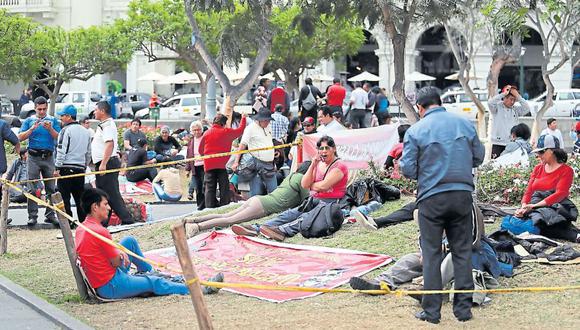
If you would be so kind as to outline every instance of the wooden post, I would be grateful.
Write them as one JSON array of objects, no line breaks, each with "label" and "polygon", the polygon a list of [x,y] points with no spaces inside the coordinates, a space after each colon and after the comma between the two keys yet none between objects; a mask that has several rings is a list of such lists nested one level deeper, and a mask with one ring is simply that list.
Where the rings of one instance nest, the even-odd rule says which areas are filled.
[{"label": "wooden post", "polygon": [[[59,212],[56,212],[57,216],[63,236],[63,238],[68,256],[81,300],[85,301],[89,298],[88,291],[77,265],[77,257],[74,240],[73,238],[69,220]],[[51,195],[51,201],[54,206],[63,211],[65,211],[63,199],[59,191]],[[80,208],[80,205],[76,206]]]},{"label": "wooden post", "polygon": [[[193,279],[198,279],[197,275],[192,262],[186,238],[186,233],[184,224],[178,223],[172,226],[171,230],[176,250],[182,269],[183,274],[186,282]],[[213,329],[212,321],[205,302],[199,281],[196,281],[188,285],[188,287],[197,317],[199,329],[204,330],[209,330]]]},{"label": "wooden post", "polygon": [[6,254],[7,250],[7,222],[9,203],[9,188],[7,184],[2,184],[2,190],[1,194],[2,198],[0,214],[0,255]]}]

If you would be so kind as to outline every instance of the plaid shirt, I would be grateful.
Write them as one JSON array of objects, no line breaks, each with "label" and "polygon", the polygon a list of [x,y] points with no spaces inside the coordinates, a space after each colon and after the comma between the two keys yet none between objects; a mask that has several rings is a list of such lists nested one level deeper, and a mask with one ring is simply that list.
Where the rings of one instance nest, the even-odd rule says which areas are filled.
[{"label": "plaid shirt", "polygon": [[272,115],[273,121],[271,122],[272,136],[275,140],[282,142],[286,138],[288,130],[289,125],[289,121],[287,117],[283,116],[280,112],[274,112]]}]

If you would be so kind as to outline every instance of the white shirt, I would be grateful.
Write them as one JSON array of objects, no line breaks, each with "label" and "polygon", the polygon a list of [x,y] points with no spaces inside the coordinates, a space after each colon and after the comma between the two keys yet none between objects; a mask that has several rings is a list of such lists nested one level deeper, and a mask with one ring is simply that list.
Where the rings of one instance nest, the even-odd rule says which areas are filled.
[{"label": "white shirt", "polygon": [[541,135],[550,135],[558,139],[560,144],[560,148],[564,149],[564,141],[563,136],[560,130],[559,129],[553,130],[546,128],[541,133]]},{"label": "white shirt", "polygon": [[368,93],[363,89],[359,87],[358,86],[351,94],[351,96],[350,101],[353,102],[352,107],[352,109],[365,109],[367,108],[368,98]]},{"label": "white shirt", "polygon": [[337,120],[333,119],[332,121],[325,125],[320,125],[317,129],[317,133],[329,134],[333,132],[341,131],[346,129],[344,126],[340,124]]},{"label": "white shirt", "polygon": [[114,146],[112,152],[111,157],[117,156],[119,151],[117,138],[118,138],[117,128],[115,123],[112,118],[109,118],[101,122],[100,122],[98,126],[91,144],[92,156],[92,160],[94,164],[95,164],[103,160],[104,156],[105,146],[105,142],[112,141]]},{"label": "white shirt", "polygon": [[[272,147],[273,145],[271,127],[269,124],[266,128],[261,128],[257,121],[255,121],[245,129],[241,139],[240,143],[246,145],[248,149],[253,149],[267,147]],[[254,152],[250,152],[251,155],[260,160],[266,162],[272,162],[274,159],[274,149],[269,150]]]}]

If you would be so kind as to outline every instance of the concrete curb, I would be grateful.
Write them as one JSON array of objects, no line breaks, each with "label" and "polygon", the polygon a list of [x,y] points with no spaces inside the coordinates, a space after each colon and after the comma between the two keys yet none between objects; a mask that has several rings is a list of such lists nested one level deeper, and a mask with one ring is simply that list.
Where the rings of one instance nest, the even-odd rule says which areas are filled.
[{"label": "concrete curb", "polygon": [[20,301],[39,313],[40,314],[64,329],[85,330],[94,329],[76,319],[49,303],[40,298],[24,288],[16,284],[0,274],[0,289],[6,292],[10,296]]}]

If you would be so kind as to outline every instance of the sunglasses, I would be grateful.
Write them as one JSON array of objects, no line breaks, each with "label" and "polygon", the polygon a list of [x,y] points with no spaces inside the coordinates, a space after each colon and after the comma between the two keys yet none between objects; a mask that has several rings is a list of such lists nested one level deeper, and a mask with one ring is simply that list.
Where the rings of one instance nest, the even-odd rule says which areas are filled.
[{"label": "sunglasses", "polygon": [[329,150],[333,147],[327,146],[322,146],[318,147],[318,150],[322,151],[327,150]]}]

